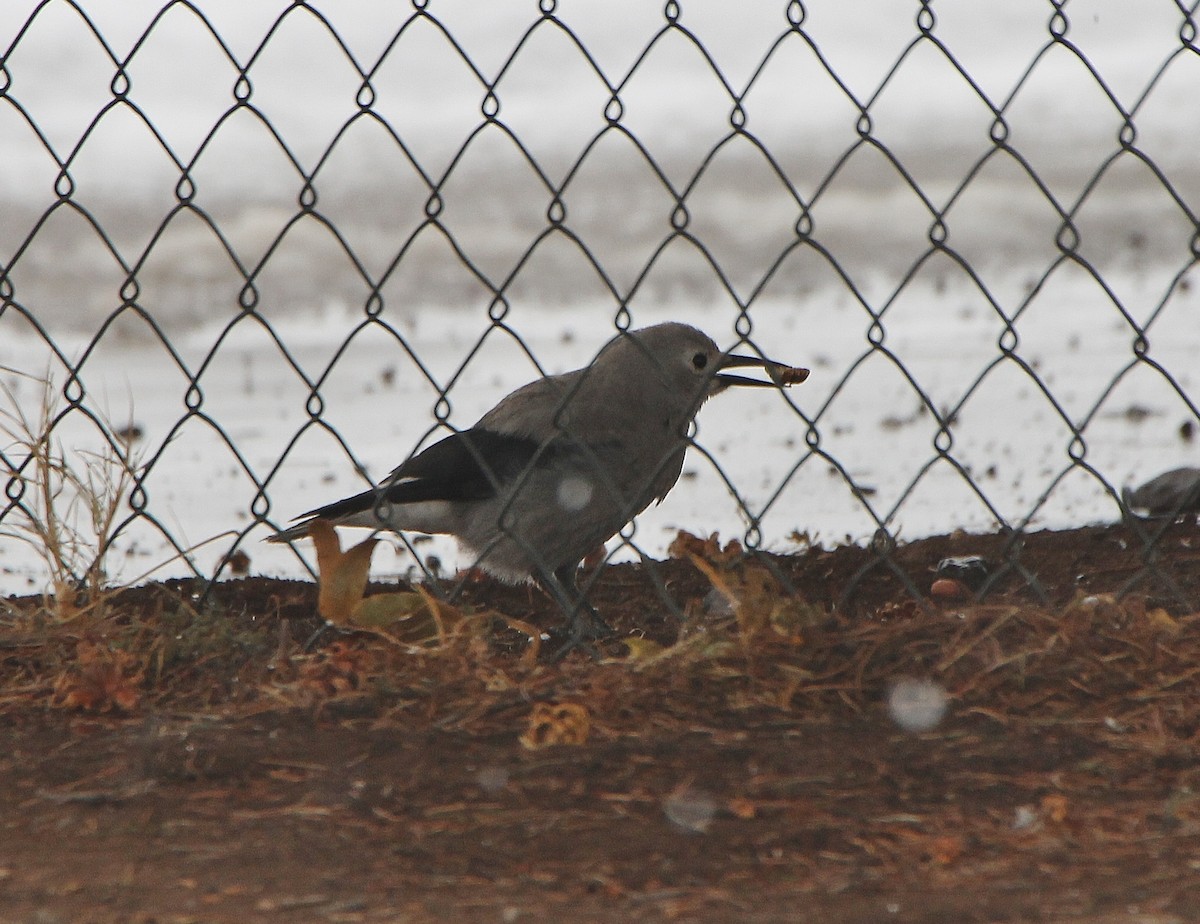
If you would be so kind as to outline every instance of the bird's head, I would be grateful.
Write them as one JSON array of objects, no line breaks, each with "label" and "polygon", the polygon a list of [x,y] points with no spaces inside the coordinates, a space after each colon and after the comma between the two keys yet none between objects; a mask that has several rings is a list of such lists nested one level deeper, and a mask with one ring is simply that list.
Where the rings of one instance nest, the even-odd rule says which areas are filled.
[{"label": "bird's head", "polygon": [[[625,334],[632,344],[654,368],[658,378],[675,393],[700,402],[733,386],[760,387],[784,387],[803,382],[808,376],[810,370],[790,366],[764,357],[724,352],[704,333],[689,325],[671,322],[657,325]],[[757,378],[733,373],[728,370],[756,368],[765,371],[767,377]]]}]

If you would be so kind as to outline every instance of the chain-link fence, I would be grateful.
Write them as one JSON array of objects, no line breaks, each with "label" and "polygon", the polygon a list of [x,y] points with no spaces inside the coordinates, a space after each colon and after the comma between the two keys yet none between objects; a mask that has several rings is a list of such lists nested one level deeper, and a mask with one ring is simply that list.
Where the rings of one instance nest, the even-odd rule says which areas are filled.
[{"label": "chain-link fence", "polygon": [[[39,483],[86,501],[72,515],[90,525],[96,495],[121,498],[98,526],[110,571],[219,574],[243,551],[256,571],[296,573],[299,553],[258,542],[297,513],[376,483],[409,454],[472,422],[503,394],[539,374],[585,365],[614,331],[671,318],[703,327],[719,341],[814,369],[809,382],[787,393],[724,396],[703,412],[682,485],[610,548],[610,554],[660,555],[674,526],[743,536],[749,548],[787,549],[790,541],[868,540],[885,557],[898,539],[960,528],[1023,530],[1126,518],[1120,487],[1195,460],[1193,359],[1200,344],[1192,271],[1200,251],[1196,4],[1111,2],[846,4],[570,3],[150,3],[44,1],[9,10],[0,29],[0,362],[8,391],[4,567],[10,592],[42,581],[10,539],[51,516]],[[1134,521],[1149,563],[1165,519]],[[422,536],[407,537],[415,561],[430,559]]]}]

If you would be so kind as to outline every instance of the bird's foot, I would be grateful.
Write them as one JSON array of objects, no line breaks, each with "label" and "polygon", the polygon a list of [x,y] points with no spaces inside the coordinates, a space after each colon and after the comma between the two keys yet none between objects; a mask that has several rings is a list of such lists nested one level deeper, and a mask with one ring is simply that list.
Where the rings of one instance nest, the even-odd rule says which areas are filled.
[{"label": "bird's foot", "polygon": [[573,627],[580,627],[584,639],[595,640],[612,637],[616,632],[599,614],[596,610],[589,606],[576,612],[574,617],[571,621]]},{"label": "bird's foot", "polygon": [[557,664],[573,651],[578,651],[594,661],[600,661],[602,657],[601,653],[591,642],[582,639],[568,638],[565,642],[550,653],[548,659],[550,664]]},{"label": "bird's foot", "polygon": [[301,646],[301,652],[307,654],[314,650],[318,642],[328,633],[332,633],[337,637],[346,637],[354,634],[354,629],[345,627],[326,621],[324,621],[310,636],[306,642]]}]

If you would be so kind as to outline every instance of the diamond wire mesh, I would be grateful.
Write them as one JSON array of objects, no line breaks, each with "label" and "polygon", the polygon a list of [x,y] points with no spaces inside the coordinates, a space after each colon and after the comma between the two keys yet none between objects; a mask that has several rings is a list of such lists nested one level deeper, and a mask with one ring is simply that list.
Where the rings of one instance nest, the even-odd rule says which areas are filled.
[{"label": "diamond wire mesh", "polygon": [[[1156,53],[1141,59],[1140,81],[1119,87],[1072,37],[1076,22],[1066,1],[1032,5],[1019,15],[1039,29],[1014,79],[975,74],[939,20],[956,11],[915,2],[880,47],[895,53],[875,83],[839,70],[819,29],[819,6],[790,1],[753,15],[769,25],[749,67],[728,65],[688,18],[702,3],[668,2],[618,66],[600,56],[555,1],[531,4],[517,31],[496,35],[484,52],[461,41],[453,5],[425,2],[382,8],[371,17],[377,51],[361,51],[321,4],[293,3],[262,17],[251,34],[230,35],[207,4],[165,3],[118,42],[84,4],[49,0],[32,7],[7,44],[0,69],[4,132],[34,146],[51,173],[52,201],[10,217],[0,247],[0,324],[27,327],[46,350],[63,397],[48,425],[61,438],[82,424],[118,453],[126,450],[89,390],[95,358],[133,327],[160,347],[183,409],[167,431],[149,435],[117,537],[148,527],[199,575],[217,574],[233,554],[298,510],[280,510],[271,495],[314,431],[324,434],[365,478],[361,444],[331,421],[328,392],[363,340],[382,337],[424,383],[429,421],[417,447],[446,428],[476,363],[503,337],[539,371],[539,357],[513,320],[540,259],[564,242],[575,260],[550,297],[591,285],[618,330],[642,316],[639,306],[705,278],[730,332],[765,348],[779,333],[774,299],[798,300],[814,268],[853,309],[844,324],[866,333],[818,371],[830,383],[823,397],[785,398],[800,438],[765,494],[752,501],[701,438],[698,448],[748,518],[747,547],[764,545],[763,519],[790,506],[818,469],[859,509],[885,564],[909,509],[937,472],[952,471],[969,501],[1012,534],[1006,565],[1022,572],[1019,537],[1069,483],[1081,477],[1125,514],[1114,474],[1092,463],[1088,451],[1127,380],[1151,378],[1174,398],[1186,425],[1200,419],[1183,367],[1150,348],[1156,334],[1171,343],[1187,325],[1189,281],[1200,246],[1188,157],[1156,155],[1139,130],[1168,84],[1196,65],[1194,5],[1162,3],[1156,11]],[[183,531],[168,521],[158,488],[174,447],[200,427],[212,455],[230,459],[245,484],[245,518],[214,569],[195,563]],[[1085,282],[1128,346],[1100,394],[1072,397],[1027,344],[1063,276]],[[999,380],[1001,389],[1033,389],[1051,415],[1041,487],[1019,504],[995,500],[996,460],[984,467],[960,437],[961,421]],[[244,453],[234,426],[210,398],[246,328],[301,382],[302,420],[268,458]],[[906,338],[915,300],[940,295],[949,274],[981,309],[994,339],[976,358],[958,362],[950,382],[929,380]],[[952,180],[889,130],[892,96],[919,101],[908,113],[932,129],[908,77],[920,56],[971,103],[974,134],[950,154]],[[48,22],[67,21],[101,57],[108,87],[79,87],[74,125],[45,127],[37,83],[21,81]],[[102,205],[79,179],[95,160],[122,161],[122,149],[100,141],[116,119],[132,123],[167,166],[171,192],[152,205]],[[659,120],[629,112],[638,86],[659,80],[658,60],[667,53],[691,58],[691,77],[708,85],[708,138],[690,137],[684,152],[664,148]],[[156,38],[169,26],[199,35],[208,49],[197,85],[223,87],[233,101],[206,102],[210,120],[170,137],[153,94],[158,77],[189,65],[156,59]],[[888,408],[916,407],[910,418],[888,417],[878,438],[905,474],[885,497],[874,493],[838,450],[860,381]],[[264,245],[250,246],[228,202],[207,194],[231,183],[233,201],[267,174],[248,169],[245,183],[210,167],[234,123],[256,127],[257,140],[225,164],[265,160],[276,194]],[[1021,108],[1051,60],[1067,58],[1076,76],[1060,97],[1079,93],[1085,134],[1068,166],[1049,162],[1039,144],[1057,129]],[[319,300],[323,287],[357,307],[331,354],[315,364],[297,355],[284,307],[298,292]],[[795,148],[765,127],[807,116],[769,88],[773,71],[798,59],[808,95],[839,111],[842,134]],[[398,306],[435,298],[468,306],[454,324],[473,333],[457,364],[428,364]],[[550,49],[551,66],[581,67],[588,81],[569,85],[588,99],[556,100],[553,80],[538,85],[547,107],[508,110],[508,91]],[[1111,284],[1111,253],[1151,249],[1175,254],[1148,305]],[[1002,227],[1008,212],[979,207],[997,171],[1018,175],[1039,216],[1029,240]],[[1130,204],[1130,235],[1115,245],[1089,230],[1090,210],[1110,208],[1114,188],[1167,202],[1149,222]],[[421,57],[435,47],[478,108],[470,117],[422,98]],[[320,68],[284,67],[288,82],[270,87],[266,65],[291,29],[304,27],[321,39]],[[387,162],[353,162],[350,174],[381,181],[339,190],[334,167],[365,125],[391,149]],[[34,514],[26,481],[32,461],[9,447],[2,455],[8,478],[0,522]],[[327,93],[341,104],[297,121],[270,104],[285,93]],[[388,224],[363,236],[346,209],[388,195]],[[594,124],[554,151],[540,143],[585,102]],[[734,229],[711,207],[713,186],[752,193]],[[187,241],[215,251],[224,268],[218,278],[186,275]],[[991,250],[1027,257],[1021,287],[995,281]],[[217,321],[210,341],[181,347],[175,316]],[[73,318],[57,276],[74,277],[89,313]],[[1079,314],[1058,348],[1075,352],[1096,317]],[[597,180],[603,150],[619,143],[624,165]],[[1139,522],[1148,568],[1162,527]],[[61,347],[63,324],[87,329],[79,350]],[[419,119],[440,116],[442,148],[428,141]],[[613,243],[629,234],[642,246],[633,259]],[[898,241],[879,262],[871,266],[875,241]],[[484,214],[480,227],[461,220],[473,206]],[[698,90],[666,87],[693,104]],[[919,437],[900,439],[901,427],[915,422]],[[163,93],[190,88],[187,73]],[[304,250],[321,232],[318,259]],[[960,526],[951,510],[941,528]]]}]

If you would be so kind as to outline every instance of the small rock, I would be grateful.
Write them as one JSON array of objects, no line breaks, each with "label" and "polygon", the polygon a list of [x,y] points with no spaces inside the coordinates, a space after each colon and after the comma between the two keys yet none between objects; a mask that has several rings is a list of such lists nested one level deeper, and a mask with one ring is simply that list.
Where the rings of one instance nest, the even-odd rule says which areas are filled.
[{"label": "small rock", "polygon": [[960,582],[973,591],[982,587],[992,570],[992,564],[986,558],[976,555],[943,558],[934,569],[936,577],[952,579]]},{"label": "small rock", "polygon": [[967,598],[971,595],[970,589],[959,580],[951,578],[940,578],[933,582],[930,589],[930,595],[935,598],[946,600],[959,600]]}]

